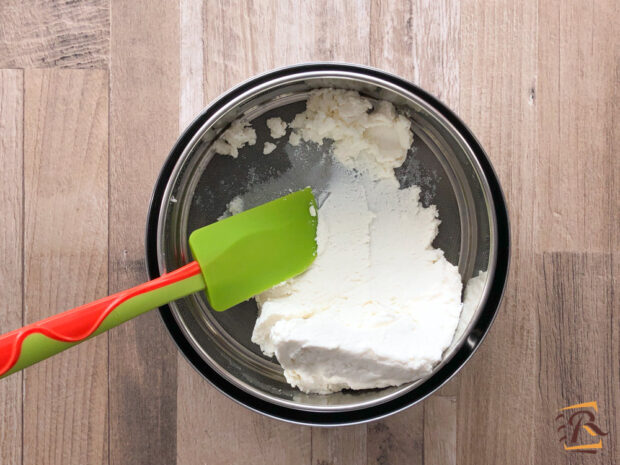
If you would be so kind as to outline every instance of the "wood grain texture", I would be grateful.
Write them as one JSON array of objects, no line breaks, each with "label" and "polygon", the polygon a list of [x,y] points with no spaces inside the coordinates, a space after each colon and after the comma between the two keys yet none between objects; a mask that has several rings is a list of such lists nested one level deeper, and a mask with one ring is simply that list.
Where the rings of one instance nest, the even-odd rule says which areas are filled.
[{"label": "wood grain texture", "polygon": [[330,428],[312,428],[312,465],[356,465],[366,463],[367,457],[367,444],[365,440],[365,431],[360,431],[362,427],[358,426],[346,426],[348,427]]},{"label": "wood grain texture", "polygon": [[[387,2],[376,0],[372,2],[371,16],[375,19],[371,22],[370,50],[371,65],[395,73],[410,80],[438,97],[454,110],[459,110],[459,65],[460,9],[459,2],[453,0],[405,2]],[[425,437],[425,405],[409,409],[394,416],[368,425],[368,464],[395,464],[424,463],[425,456],[436,457],[455,455],[455,442],[448,433],[446,441],[440,442]],[[430,425],[456,423],[456,409],[435,408],[429,413],[434,416]],[[458,380],[453,380],[441,390],[441,394],[455,396]],[[447,448],[452,446],[453,450],[449,454]],[[445,398],[433,402],[445,402]]]},{"label": "wood grain texture", "polygon": [[369,64],[370,0],[344,1],[321,0],[309,2],[289,1],[285,2],[240,0],[231,1],[213,0],[205,3],[204,23],[205,57],[205,81],[206,97],[208,101],[241,81],[273,68],[309,61],[346,61]]},{"label": "wood grain texture", "polygon": [[540,2],[538,10],[540,29],[538,59],[540,83],[536,98],[539,111],[538,126],[539,150],[544,155],[537,167],[538,186],[537,219],[550,226],[541,230],[536,237],[537,251],[608,251],[620,244],[617,225],[608,220],[617,214],[620,202],[620,189],[614,175],[618,176],[618,133],[614,136],[620,102],[618,65],[620,58],[620,43],[617,39],[620,7],[617,1],[604,0],[593,2],[564,2],[560,1]]},{"label": "wood grain texture", "polygon": [[367,447],[368,465],[407,464],[424,464],[424,426],[425,408],[424,404],[418,404],[404,411],[387,418],[373,422],[368,425],[368,434]]},{"label": "wood grain texture", "polygon": [[[235,444],[235,462],[241,464],[310,463],[310,428],[293,426],[260,416],[228,400],[211,386],[179,355],[178,366],[177,417],[177,463],[190,464],[200,464],[204,463],[225,464],[230,462],[231,444]],[[223,90],[213,89],[217,85],[213,79],[209,81],[211,87],[205,90],[203,86],[203,60],[212,53],[210,47],[212,35],[203,36],[204,16],[212,14],[209,2],[204,9],[201,1],[185,0],[180,3],[181,31],[181,96],[179,124],[181,129],[202,109],[205,93],[218,94]],[[200,441],[195,440],[196,430],[205,433]],[[242,436],[244,441],[237,441]]]},{"label": "wood grain texture", "polygon": [[[24,205],[24,299],[25,307],[23,323],[27,324],[107,295],[107,245],[108,81],[107,70],[30,70],[25,72]],[[27,369],[24,373],[23,464],[108,464],[107,396],[107,338],[101,337],[83,343],[48,360]]]},{"label": "wood grain texture", "polygon": [[[236,84],[257,74],[279,66],[312,60],[346,60],[368,64],[369,2],[357,1],[353,7],[348,2],[287,2],[285,6],[276,2],[225,2],[211,1],[205,3],[203,13],[204,27],[201,38],[192,26],[196,21],[187,20],[183,33],[181,56],[185,56],[198,43],[203,42],[204,70],[204,95],[206,103]],[[247,440],[239,444],[238,457],[254,457],[259,463],[278,462],[284,450],[293,463],[309,463],[311,458],[308,453],[311,443],[313,462],[315,456],[330,463],[349,463],[350,457],[359,457],[349,451],[349,444],[365,442],[366,426],[348,428],[344,443],[340,441],[342,434],[335,430],[321,431],[299,426],[283,425],[274,420],[256,416],[242,408],[223,409],[219,415],[213,415],[206,407],[227,401],[218,392],[204,382],[185,361],[179,363],[178,392],[178,440],[179,456],[194,463],[200,463],[211,456],[229,453],[228,441],[218,440],[223,437],[247,436]],[[245,435],[248,425],[282,437],[281,442],[265,449],[262,436]],[[195,99],[183,98],[181,106],[182,121],[198,110]],[[190,80],[195,81],[195,74],[187,71],[196,67],[188,61],[181,75],[183,89]],[[201,444],[193,441],[191,432],[197,430],[210,431],[206,441]],[[191,18],[189,11],[195,11],[195,4],[190,1],[181,3],[181,18]]]},{"label": "wood grain texture", "polygon": [[[196,465],[201,464],[225,465],[233,462],[240,465],[268,465],[281,463],[302,464],[310,464],[310,445],[308,429],[269,419],[250,411],[227,398],[210,386],[205,389],[206,383],[200,375],[188,372],[185,381],[179,384],[178,434],[178,464]],[[199,416],[206,416],[200,422]]]},{"label": "wood grain texture", "polygon": [[[22,258],[23,244],[23,70],[0,70],[0,153],[2,164],[0,171],[0,274],[0,300],[2,304],[0,312],[0,334],[21,327],[23,316],[22,294],[23,268]],[[19,373],[0,382],[0,463],[8,464],[21,462],[22,450],[22,374]]]},{"label": "wood grain texture", "polygon": [[37,1],[33,0],[5,0],[0,3],[0,68],[42,68],[55,67],[78,68],[107,68],[109,61],[109,0],[87,0],[76,2],[72,0]]},{"label": "wood grain texture", "polygon": [[[594,421],[607,435],[592,439],[584,430],[578,437],[578,443],[594,443],[601,439],[604,445],[596,457],[597,463],[617,463],[620,458],[620,376],[618,364],[620,333],[617,310],[620,306],[620,299],[615,291],[620,283],[620,262],[610,254],[553,252],[543,254],[539,259],[541,267],[541,286],[536,308],[541,334],[557,336],[540,338],[540,364],[537,372],[538,390],[538,402],[536,428],[536,463],[556,463],[587,464],[594,463],[592,455],[581,453],[566,454],[561,445],[565,442],[557,442],[551,447],[552,439],[559,440],[562,435],[557,429],[566,422],[556,419],[560,408],[584,402],[596,401],[599,409]],[[568,428],[570,436],[573,430]]]},{"label": "wood grain texture", "polygon": [[[118,291],[145,281],[144,238],[145,220],[150,197],[157,174],[178,133],[179,109],[179,11],[176,3],[163,0],[129,2],[118,0],[111,3],[111,20],[113,25],[111,38],[110,97],[110,142],[111,146],[110,169],[110,292]],[[128,463],[149,465],[174,463],[176,459],[176,349],[155,311],[112,330],[110,334],[110,418],[114,418],[110,430],[110,464]]]},{"label": "wood grain texture", "polygon": [[373,0],[371,12],[370,64],[410,80],[436,96],[453,109],[458,111],[459,93],[459,52],[460,30],[460,2],[453,0],[443,0],[439,1],[425,0],[408,2]]},{"label": "wood grain texture", "polygon": [[536,228],[533,222],[533,203],[536,199],[534,174],[536,169],[537,137],[536,105],[531,96],[536,84],[537,56],[537,4],[530,2],[513,3],[505,1],[466,1],[461,4],[460,97],[460,115],[481,141],[498,173],[508,201],[513,235],[511,273],[503,304],[489,334],[479,350],[461,372],[457,402],[457,464],[537,463],[534,454],[535,381],[534,370],[538,361],[537,345],[538,337],[536,321],[532,314],[535,303],[536,289],[541,283],[533,277],[536,269],[532,250]]},{"label": "wood grain texture", "polygon": [[457,408],[456,397],[452,396],[435,395],[428,398],[424,404],[424,464],[429,465],[439,464],[448,465],[457,465],[456,450],[456,427],[457,417],[456,410]]},{"label": "wood grain texture", "polygon": [[206,104],[204,93],[204,39],[203,35],[204,15],[204,2],[200,0],[180,0],[179,6],[180,22],[180,85],[181,89],[179,107],[179,131],[184,130],[203,108]]},{"label": "wood grain texture", "polygon": [[[156,174],[178,133],[204,105],[238,82],[273,68],[306,61],[341,60],[379,67],[413,81],[457,110],[485,147],[500,177],[510,209],[513,246],[511,274],[502,310],[480,350],[453,380],[421,404],[383,420],[351,428],[321,429],[290,425],[260,416],[232,402],[207,384],[177,352],[155,313],[115,329],[109,336],[109,369],[105,335],[0,382],[0,463],[202,464],[207,463],[298,464],[457,464],[619,463],[620,327],[617,322],[620,236],[620,158],[615,153],[620,141],[620,86],[618,81],[620,4],[611,0],[584,2],[483,0],[397,1],[200,0],[150,1],[97,0],[5,1],[0,4],[0,68],[27,68],[24,93],[23,70],[0,70],[0,302],[0,332],[22,325],[22,307],[27,322],[144,281],[143,221]],[[568,453],[561,449],[554,413],[563,406],[590,400],[598,401],[597,423],[605,433],[602,450],[595,456]],[[109,90],[106,71],[32,71],[32,68],[110,68]],[[109,165],[105,134],[109,135],[111,147]],[[111,122],[106,123],[108,90]]]}]

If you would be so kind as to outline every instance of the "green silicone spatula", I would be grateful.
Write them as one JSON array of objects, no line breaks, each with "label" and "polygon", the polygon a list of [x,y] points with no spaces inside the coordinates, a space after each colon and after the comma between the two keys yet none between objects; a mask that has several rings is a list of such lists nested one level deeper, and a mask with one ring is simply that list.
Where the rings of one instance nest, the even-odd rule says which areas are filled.
[{"label": "green silicone spatula", "polygon": [[189,244],[195,261],[153,280],[138,286],[67,311],[0,336],[0,379],[103,332],[143,313],[190,294],[204,290],[211,307],[217,311],[223,311],[267,289],[304,271],[313,261],[316,255],[317,206],[310,187],[196,230],[190,235]]}]

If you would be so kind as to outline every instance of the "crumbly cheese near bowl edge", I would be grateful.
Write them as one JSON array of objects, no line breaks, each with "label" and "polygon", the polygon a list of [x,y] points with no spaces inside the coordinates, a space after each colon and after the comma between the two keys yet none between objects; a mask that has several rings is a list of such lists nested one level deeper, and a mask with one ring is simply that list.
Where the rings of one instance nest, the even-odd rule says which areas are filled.
[{"label": "crumbly cheese near bowl edge", "polygon": [[413,140],[410,121],[398,113],[390,102],[368,100],[354,91],[322,89],[310,94],[305,111],[297,115],[290,124],[292,131],[289,141],[293,146],[310,141],[319,144],[331,139],[334,164],[327,187],[329,195],[318,210],[318,257],[306,272],[257,296],[260,312],[251,338],[265,354],[276,356],[289,383],[308,393],[330,393],[345,389],[377,388],[402,384],[428,374],[450,344],[459,321],[462,284],[457,268],[446,260],[442,251],[431,246],[441,224],[435,206],[424,207],[419,201],[420,190],[416,185],[401,190],[393,170],[403,164]]}]

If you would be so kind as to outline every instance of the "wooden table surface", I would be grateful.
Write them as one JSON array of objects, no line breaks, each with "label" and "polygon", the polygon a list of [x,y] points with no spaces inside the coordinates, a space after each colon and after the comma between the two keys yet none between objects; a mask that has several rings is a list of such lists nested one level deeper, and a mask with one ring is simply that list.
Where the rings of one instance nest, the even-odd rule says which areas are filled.
[{"label": "wooden table surface", "polygon": [[[426,401],[387,419],[353,427],[326,429],[289,425],[249,411],[216,392],[180,355],[154,312],[0,382],[0,464],[370,464],[499,464],[620,463],[620,159],[620,79],[619,2],[612,0],[580,1],[430,0],[415,2],[371,0],[343,1],[106,0],[68,1],[3,0],[0,11],[0,333],[144,281],[145,275],[143,240],[148,200],[160,166],[180,131],[202,107],[231,86],[264,70],[305,61],[336,60],[371,65],[399,74],[438,96],[461,116],[486,147],[503,185],[510,210],[513,239],[511,273],[502,308],[482,348],[450,383]],[[580,425],[578,443],[602,443],[596,454],[563,450],[560,409],[573,404],[597,401],[592,436]]]}]

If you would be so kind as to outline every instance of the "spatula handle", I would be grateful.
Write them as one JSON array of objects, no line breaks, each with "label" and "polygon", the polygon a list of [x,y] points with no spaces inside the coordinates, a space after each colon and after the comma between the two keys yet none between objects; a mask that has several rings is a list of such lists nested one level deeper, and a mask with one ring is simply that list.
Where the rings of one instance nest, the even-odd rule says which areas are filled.
[{"label": "spatula handle", "polygon": [[7,376],[73,346],[154,308],[206,288],[198,262],[194,262],[149,282],[64,312],[0,336],[0,378]]}]

